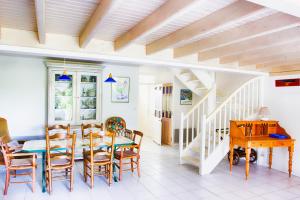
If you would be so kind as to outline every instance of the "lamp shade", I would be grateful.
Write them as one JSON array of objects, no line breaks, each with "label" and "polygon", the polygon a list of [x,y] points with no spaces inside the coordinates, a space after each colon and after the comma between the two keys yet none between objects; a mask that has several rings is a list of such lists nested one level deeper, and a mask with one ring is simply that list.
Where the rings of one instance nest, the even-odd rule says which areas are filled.
[{"label": "lamp shade", "polygon": [[71,79],[67,74],[67,73],[65,70],[62,75],[59,77],[59,81],[70,81]]},{"label": "lamp shade", "polygon": [[116,81],[112,78],[112,74],[110,72],[109,77],[103,82],[110,83],[115,83]]},{"label": "lamp shade", "polygon": [[261,107],[258,114],[259,118],[263,120],[268,120],[268,119],[270,115],[270,111],[268,107]]}]

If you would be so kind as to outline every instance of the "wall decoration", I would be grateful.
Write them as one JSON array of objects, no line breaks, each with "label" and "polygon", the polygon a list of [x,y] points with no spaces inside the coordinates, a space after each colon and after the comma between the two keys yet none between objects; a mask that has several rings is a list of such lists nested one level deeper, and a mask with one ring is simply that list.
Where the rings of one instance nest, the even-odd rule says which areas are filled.
[{"label": "wall decoration", "polygon": [[288,79],[276,80],[275,82],[275,86],[277,87],[281,87],[296,86],[300,86],[300,78],[297,78],[293,79]]},{"label": "wall decoration", "polygon": [[114,77],[115,81],[116,81],[115,83],[111,83],[111,101],[114,103],[129,103],[129,96],[130,82],[130,78],[128,77]]},{"label": "wall decoration", "polygon": [[192,91],[188,89],[181,89],[180,92],[180,105],[192,105]]}]

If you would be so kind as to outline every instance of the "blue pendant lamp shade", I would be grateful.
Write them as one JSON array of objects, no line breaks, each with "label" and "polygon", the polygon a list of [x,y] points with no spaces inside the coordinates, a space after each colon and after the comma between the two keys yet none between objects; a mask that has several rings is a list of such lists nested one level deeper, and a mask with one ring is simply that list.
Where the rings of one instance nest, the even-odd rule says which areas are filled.
[{"label": "blue pendant lamp shade", "polygon": [[109,77],[103,82],[110,83],[115,83],[116,81],[112,78],[112,74],[110,72]]},{"label": "blue pendant lamp shade", "polygon": [[62,75],[59,77],[59,81],[71,81],[71,78],[67,75],[67,71],[64,71]]}]

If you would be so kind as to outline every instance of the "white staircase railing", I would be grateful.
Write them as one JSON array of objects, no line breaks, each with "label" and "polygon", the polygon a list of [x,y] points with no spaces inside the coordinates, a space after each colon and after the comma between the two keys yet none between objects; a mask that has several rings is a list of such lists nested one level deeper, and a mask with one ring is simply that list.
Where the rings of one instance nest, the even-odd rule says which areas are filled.
[{"label": "white staircase railing", "polygon": [[262,80],[261,76],[256,78],[252,79],[244,84],[234,92],[219,106],[211,113],[207,117],[202,115],[202,120],[200,142],[200,163],[199,170],[200,174],[207,174],[211,172],[218,164],[224,157],[227,153],[229,149],[229,124],[230,120],[241,120],[246,119],[256,114],[258,110],[262,105],[262,91],[263,93]]},{"label": "white staircase railing", "polygon": [[[201,118],[201,117],[205,115],[209,112],[210,102],[214,99],[210,99],[215,96],[215,87],[213,87],[190,111],[185,114],[181,113],[181,120],[179,138],[179,144],[180,158],[183,158],[182,157],[182,153],[196,137],[200,134]],[[182,160],[180,159],[180,163],[182,163]]]}]

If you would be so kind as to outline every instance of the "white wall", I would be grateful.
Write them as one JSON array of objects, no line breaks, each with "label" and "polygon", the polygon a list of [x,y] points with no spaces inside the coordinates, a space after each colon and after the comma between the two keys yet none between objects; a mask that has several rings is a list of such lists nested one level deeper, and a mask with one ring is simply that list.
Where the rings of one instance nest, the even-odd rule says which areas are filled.
[{"label": "white wall", "polygon": [[[0,55],[0,116],[4,117],[8,120],[10,133],[12,137],[36,136],[40,136],[44,134],[44,128],[47,122],[47,69],[44,64],[42,58],[11,56]],[[133,129],[137,129],[137,114],[138,84],[138,67],[116,66],[107,66],[103,71],[103,80],[107,78],[109,73],[111,73],[116,76],[130,77],[130,95],[129,103],[111,103],[111,85],[106,83],[102,83],[102,101],[103,105],[102,116],[102,121],[111,116],[122,116],[126,120],[128,128]]]},{"label": "white wall", "polygon": [[180,127],[181,114],[183,111],[184,115],[186,113],[193,108],[194,105],[202,98],[193,93],[192,100],[192,105],[180,105],[180,90],[183,89],[189,89],[183,85],[176,77],[174,77],[173,86],[173,129],[179,129]]},{"label": "white wall", "polygon": [[47,72],[42,59],[11,56],[6,56],[0,55],[0,116],[5,118],[8,120],[9,130],[12,137],[20,137],[30,135],[39,135],[43,134],[43,130],[47,117],[46,118],[47,95]]},{"label": "white wall", "polygon": [[109,73],[112,73],[113,77],[129,77],[130,79],[129,99],[129,103],[111,103],[111,84],[107,83],[102,84],[103,89],[102,98],[103,105],[102,110],[102,120],[105,121],[108,117],[115,116],[120,116],[124,118],[127,124],[127,128],[132,129],[137,129],[138,125],[138,111],[137,104],[138,106],[139,88],[139,68],[137,67],[119,66],[105,65],[105,68],[103,72],[103,81],[108,77]]},{"label": "white wall", "polygon": [[[295,75],[293,76],[271,77],[267,77],[265,80],[264,100],[264,104],[270,108],[271,115],[271,119],[278,120],[283,128],[292,136],[292,138],[296,139],[295,148],[293,159],[293,174],[299,176],[300,176],[300,113],[300,87],[275,87],[275,80],[280,79],[296,78],[300,78],[300,75]],[[287,148],[274,148],[273,155],[273,168],[282,171],[287,172],[288,166],[288,153]],[[267,162],[267,152],[265,151],[265,165]]]}]

